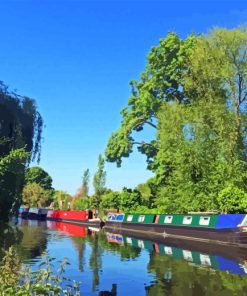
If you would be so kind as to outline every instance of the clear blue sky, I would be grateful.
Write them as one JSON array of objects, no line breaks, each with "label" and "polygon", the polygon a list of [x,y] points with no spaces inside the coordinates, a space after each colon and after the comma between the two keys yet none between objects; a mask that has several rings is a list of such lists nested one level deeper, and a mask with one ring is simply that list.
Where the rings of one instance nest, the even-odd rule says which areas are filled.
[{"label": "clear blue sky", "polygon": [[[144,1],[140,0],[126,1],[87,1],[17,0],[0,0],[0,79],[21,94],[35,98],[45,123],[41,165],[53,178],[55,188],[64,190],[73,194],[80,185],[83,170],[89,167],[92,176],[96,169],[98,155],[104,152],[109,135],[119,127],[121,117],[119,113],[122,107],[126,105],[130,93],[129,80],[138,78],[146,63],[146,56],[151,46],[156,45],[159,39],[163,37],[170,31],[177,31],[182,38],[193,32],[206,32],[214,26],[231,28],[247,23],[247,1],[208,0],[188,1]],[[113,189],[120,189],[124,186],[133,187],[150,177],[151,173],[146,170],[145,158],[136,152],[130,158],[125,160],[121,168],[116,168],[115,164],[107,164],[107,186]]]}]

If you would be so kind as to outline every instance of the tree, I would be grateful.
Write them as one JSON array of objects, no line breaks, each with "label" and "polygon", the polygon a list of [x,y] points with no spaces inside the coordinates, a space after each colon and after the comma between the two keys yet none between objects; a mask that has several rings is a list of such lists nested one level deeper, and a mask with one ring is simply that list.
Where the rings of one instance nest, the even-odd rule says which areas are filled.
[{"label": "tree", "polygon": [[117,209],[117,211],[120,207],[120,193],[118,192],[109,192],[111,193],[104,194],[101,201],[100,206],[103,209]]},{"label": "tree", "polygon": [[127,212],[134,210],[140,205],[141,205],[141,199],[140,192],[139,192],[136,190],[129,189],[125,188],[123,188],[123,190],[120,194],[120,209]]},{"label": "tree", "polygon": [[24,176],[26,167],[30,162],[32,160],[40,161],[41,141],[43,122],[41,115],[37,110],[35,101],[27,97],[20,96],[14,92],[9,91],[8,87],[4,83],[0,81],[0,209],[0,220],[7,220],[9,216],[14,214],[17,215],[19,206],[21,205],[21,194],[24,183]]},{"label": "tree", "polygon": [[91,203],[91,201],[89,197],[85,196],[83,197],[79,197],[75,199],[75,198],[73,199],[72,204],[73,204],[72,206],[74,210],[85,210],[90,209]]},{"label": "tree", "polygon": [[105,191],[106,177],[106,173],[104,170],[104,166],[105,162],[103,157],[100,154],[98,160],[98,165],[97,170],[94,176],[93,180],[93,184],[95,192],[95,196],[94,201],[95,204],[97,209],[99,209],[99,206],[101,201],[101,197]]},{"label": "tree", "polygon": [[23,200],[23,205],[30,207],[45,207],[50,205],[51,199],[50,191],[46,190],[38,184],[36,183],[27,183],[23,189],[23,194],[22,192]]},{"label": "tree", "polygon": [[71,208],[71,204],[73,201],[73,199],[67,192],[59,190],[56,190],[54,193],[53,198],[55,202],[55,207],[61,210],[67,210]]},{"label": "tree", "polygon": [[82,183],[82,184],[75,196],[75,198],[81,197],[85,197],[88,196],[89,188],[89,184],[90,174],[89,169],[87,169],[83,172]]},{"label": "tree", "polygon": [[47,190],[51,190],[52,188],[52,179],[50,175],[43,169],[40,167],[30,167],[32,168],[28,168],[25,175],[25,180],[26,184],[31,183],[36,183],[40,185],[43,189]]},{"label": "tree", "polygon": [[21,195],[20,193],[22,189],[24,182],[24,173],[26,162],[29,156],[29,154],[22,149],[16,149],[18,150],[13,150],[6,156],[0,158],[0,217],[2,221],[7,221],[10,215],[16,215],[21,204]]},{"label": "tree", "polygon": [[28,161],[34,160],[37,158],[38,163],[40,159],[41,145],[41,141],[43,124],[43,120],[39,112],[38,112],[35,100],[32,99],[25,96],[24,97],[14,92],[9,91],[8,87],[4,83],[0,81],[0,116],[1,120],[0,133],[0,157],[9,154],[11,150],[20,148],[24,148],[27,152],[31,153],[29,155]]},{"label": "tree", "polygon": [[246,135],[247,127],[246,105],[247,93],[246,81],[247,65],[247,35],[245,30],[226,30],[218,29],[206,37],[202,36],[197,39],[193,52],[190,57],[190,71],[186,78],[185,88],[190,100],[189,104],[182,104],[178,102],[164,103],[159,113],[159,121],[158,140],[160,149],[155,160],[156,174],[159,184],[163,185],[158,195],[157,204],[167,212],[180,211],[222,209],[220,199],[224,200],[229,211],[237,210],[230,193],[224,191],[226,187],[237,188],[238,192],[247,192],[247,162]]},{"label": "tree", "polygon": [[155,139],[149,142],[141,141],[136,141],[132,132],[140,132],[147,126],[157,129],[158,120],[157,115],[163,102],[177,101],[178,102],[188,102],[188,98],[184,90],[185,77],[188,71],[187,61],[193,50],[195,39],[193,35],[184,40],[180,39],[176,33],[169,33],[166,38],[160,40],[159,45],[152,48],[148,56],[146,69],[141,75],[140,81],[131,81],[132,95],[128,101],[128,106],[121,111],[122,117],[121,127],[111,135],[105,153],[107,161],[114,162],[120,167],[123,157],[128,157],[133,150],[133,145],[137,145],[139,151],[147,156],[148,168],[154,170],[153,161],[160,147]]}]

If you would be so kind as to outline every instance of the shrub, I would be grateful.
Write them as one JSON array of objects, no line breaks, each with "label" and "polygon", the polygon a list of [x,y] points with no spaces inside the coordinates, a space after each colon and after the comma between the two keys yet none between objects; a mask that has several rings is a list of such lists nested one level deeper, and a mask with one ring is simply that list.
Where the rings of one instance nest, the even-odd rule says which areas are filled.
[{"label": "shrub", "polygon": [[225,188],[219,192],[217,199],[220,211],[224,212],[233,213],[237,213],[246,212],[247,208],[247,193],[242,189],[236,187],[232,185],[230,185]]}]

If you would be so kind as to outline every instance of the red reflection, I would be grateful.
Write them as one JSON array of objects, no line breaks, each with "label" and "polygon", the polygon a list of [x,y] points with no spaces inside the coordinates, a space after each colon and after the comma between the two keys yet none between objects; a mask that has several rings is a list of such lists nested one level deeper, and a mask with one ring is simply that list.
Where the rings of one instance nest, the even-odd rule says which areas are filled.
[{"label": "red reflection", "polygon": [[87,230],[86,228],[79,225],[72,224],[61,222],[51,221],[47,221],[47,226],[49,229],[53,229],[64,232],[65,233],[71,236],[83,237],[84,239],[87,235]]}]

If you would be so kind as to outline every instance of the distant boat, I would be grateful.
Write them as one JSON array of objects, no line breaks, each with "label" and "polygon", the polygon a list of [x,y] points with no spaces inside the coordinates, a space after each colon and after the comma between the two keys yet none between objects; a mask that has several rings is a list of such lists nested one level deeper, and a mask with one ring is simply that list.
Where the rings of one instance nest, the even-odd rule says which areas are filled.
[{"label": "distant boat", "polygon": [[48,209],[36,208],[30,208],[27,216],[27,219],[34,220],[46,220],[46,216],[47,216]]},{"label": "distant boat", "polygon": [[235,245],[241,246],[247,248],[247,215],[243,214],[162,214],[123,214],[109,213],[104,228],[109,229],[126,230],[133,233],[144,233],[147,235],[156,235],[164,237],[181,238],[189,240],[195,240],[205,242],[212,242],[220,244]]}]

